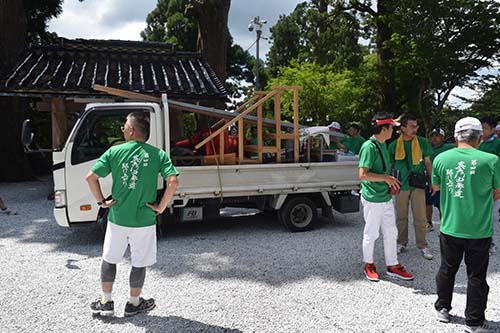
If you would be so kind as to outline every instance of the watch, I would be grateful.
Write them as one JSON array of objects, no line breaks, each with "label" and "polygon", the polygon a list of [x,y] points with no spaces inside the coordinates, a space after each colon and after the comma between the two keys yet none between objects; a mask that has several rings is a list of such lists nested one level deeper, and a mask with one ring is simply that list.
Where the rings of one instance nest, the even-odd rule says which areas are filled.
[{"label": "watch", "polygon": [[98,201],[97,204],[98,206],[102,206],[104,203],[104,201]]}]

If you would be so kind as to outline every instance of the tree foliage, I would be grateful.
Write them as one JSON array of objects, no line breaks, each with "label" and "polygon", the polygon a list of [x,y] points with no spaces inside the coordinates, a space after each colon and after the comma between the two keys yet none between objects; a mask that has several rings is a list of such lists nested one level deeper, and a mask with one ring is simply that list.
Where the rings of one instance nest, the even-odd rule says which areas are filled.
[{"label": "tree foliage", "polygon": [[[370,55],[365,57],[365,61],[356,69],[351,70],[347,69],[340,72],[333,70],[333,65],[321,65],[309,62],[300,62],[292,60],[290,66],[281,68],[281,76],[270,79],[269,86],[280,85],[298,85],[303,88],[300,92],[300,123],[306,125],[325,125],[334,120],[345,124],[355,121],[366,123],[366,119],[369,119],[375,105],[379,102],[380,96],[372,89],[377,80],[376,56]],[[285,93],[282,100],[284,118],[291,120],[293,116],[293,98],[291,94]]]},{"label": "tree foliage", "polygon": [[500,6],[496,1],[454,0],[399,0],[397,9],[391,17],[391,25],[394,31],[389,44],[394,53],[391,65],[395,70],[399,84],[398,89],[402,108],[416,111],[421,114],[427,129],[440,118],[445,104],[454,88],[464,86],[479,76],[479,69],[493,66],[500,47]]},{"label": "tree foliage", "polygon": [[328,5],[328,1],[311,0],[297,5],[294,11],[288,15],[281,15],[277,23],[270,29],[272,44],[268,56],[268,63],[271,75],[278,75],[280,67],[287,66],[293,58],[301,62],[314,62],[320,65],[332,65],[332,69],[338,71],[357,67],[362,62],[362,49],[358,42],[360,30],[357,18],[347,11],[340,11],[337,7]]}]

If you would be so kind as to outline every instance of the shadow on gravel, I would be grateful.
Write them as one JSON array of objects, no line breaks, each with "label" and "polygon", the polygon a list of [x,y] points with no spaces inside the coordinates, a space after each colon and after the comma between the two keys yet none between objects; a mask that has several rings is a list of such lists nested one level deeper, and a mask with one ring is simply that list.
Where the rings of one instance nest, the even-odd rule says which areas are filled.
[{"label": "shadow on gravel", "polygon": [[200,322],[176,316],[166,316],[166,317],[151,315],[143,315],[145,316],[125,317],[106,317],[96,316],[95,318],[107,324],[118,325],[129,323],[139,328],[145,328],[147,332],[169,332],[173,333],[184,332],[188,333],[193,332],[206,332],[215,333],[219,332],[224,333],[242,333],[242,331],[240,330],[205,324]]},{"label": "shadow on gravel", "polygon": [[[210,280],[239,279],[275,285],[281,285],[312,278],[318,278],[348,283],[354,280],[364,280],[361,250],[363,223],[360,213],[344,214],[334,213],[334,223],[321,218],[313,231],[299,233],[291,233],[275,220],[273,214],[262,214],[248,217],[224,218],[209,222],[175,225],[168,227],[164,236],[158,242],[158,262],[152,269],[167,277],[172,277],[191,274]],[[79,269],[79,261],[102,256],[102,236],[97,226],[74,228],[64,228],[57,225],[52,214],[53,201],[45,199],[50,189],[50,182],[46,181],[1,185],[0,193],[6,202],[16,202],[14,208],[20,212],[18,216],[0,217],[0,239],[11,238],[18,242],[51,244],[49,251],[69,254],[63,264],[66,269]],[[416,276],[412,283],[401,283],[402,287],[411,288],[416,293],[427,295],[435,294],[434,278],[439,266],[439,249],[437,233],[429,233],[428,240],[435,256],[433,261],[424,260],[414,246],[399,257],[400,262]],[[377,241],[375,251],[377,268],[384,268],[382,240],[381,236]],[[466,276],[461,268],[456,280],[458,294],[465,291],[458,286],[466,285]],[[499,270],[499,253],[490,259],[490,274]],[[495,229],[499,229],[499,224],[495,222]],[[414,238],[410,234],[410,244]]]}]

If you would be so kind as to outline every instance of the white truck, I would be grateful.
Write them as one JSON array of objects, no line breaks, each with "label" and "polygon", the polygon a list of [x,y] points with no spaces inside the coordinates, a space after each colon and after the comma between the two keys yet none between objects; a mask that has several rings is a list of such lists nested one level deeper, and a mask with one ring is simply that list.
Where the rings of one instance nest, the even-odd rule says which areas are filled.
[{"label": "white truck", "polygon": [[[170,206],[158,220],[160,226],[172,222],[192,221],[218,217],[221,207],[255,207],[262,211],[267,210],[277,211],[279,220],[291,231],[303,231],[312,229],[320,207],[324,216],[333,218],[332,207],[341,212],[351,212],[359,210],[359,199],[350,192],[359,189],[358,169],[356,161],[341,161],[337,162],[275,163],[268,164],[179,166],[179,185]],[[140,102],[99,103],[89,104],[76,122],[65,144],[62,149],[53,151],[53,172],[55,199],[54,215],[59,226],[70,227],[91,223],[101,223],[104,228],[107,221],[107,211],[100,208],[90,192],[85,177],[87,173],[107,147],[100,142],[98,135],[103,129],[108,131],[107,142],[110,146],[122,142],[120,127],[124,122],[126,115],[133,111],[144,111],[150,114],[150,133],[147,143],[169,152],[171,147],[168,102],[164,94],[161,104]],[[28,151],[33,137],[28,122],[23,129],[23,143]],[[109,176],[101,180],[104,195],[111,197],[111,177]],[[160,176],[158,182],[158,192],[160,196],[165,185]]]}]

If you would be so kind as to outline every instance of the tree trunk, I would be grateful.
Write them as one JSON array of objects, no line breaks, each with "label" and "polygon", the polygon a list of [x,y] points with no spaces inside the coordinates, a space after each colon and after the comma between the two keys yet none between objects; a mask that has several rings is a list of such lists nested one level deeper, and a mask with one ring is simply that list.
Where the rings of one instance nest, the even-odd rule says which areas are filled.
[{"label": "tree trunk", "polygon": [[192,1],[194,13],[199,25],[199,49],[206,57],[209,64],[224,84],[227,77],[226,69],[228,38],[228,16],[231,0],[205,0],[203,1]]},{"label": "tree trunk", "polygon": [[382,111],[394,114],[398,113],[397,107],[394,69],[390,66],[389,62],[394,56],[392,50],[385,44],[391,37],[392,32],[388,22],[388,18],[393,11],[394,5],[392,0],[379,0],[377,3],[377,16],[376,20],[377,30],[377,34],[376,43],[378,51],[378,64],[380,69],[381,79],[381,89],[382,99],[380,107]]},{"label": "tree trunk", "polygon": [[[20,136],[26,103],[24,100],[16,97],[0,97],[0,109],[2,121],[0,121],[0,150],[2,153],[3,161],[0,165],[0,181],[18,181],[30,179],[32,175],[29,165],[27,157],[24,153],[20,140]],[[27,46],[27,21],[22,0],[0,0],[0,75],[5,76],[19,60],[26,50]]]},{"label": "tree trunk", "polygon": [[[228,39],[228,17],[231,0],[206,0],[198,1],[191,1],[193,8],[194,15],[198,23],[199,29],[199,34],[198,38],[199,46],[199,50],[206,58],[209,64],[217,75],[223,85],[226,86],[227,73],[226,70]],[[201,116],[197,118],[197,129],[203,129],[217,121],[218,119],[211,117]],[[207,103],[201,103],[205,106],[210,106],[222,109],[226,108],[225,102],[221,101],[215,101]]]}]

